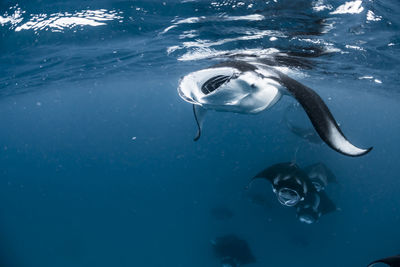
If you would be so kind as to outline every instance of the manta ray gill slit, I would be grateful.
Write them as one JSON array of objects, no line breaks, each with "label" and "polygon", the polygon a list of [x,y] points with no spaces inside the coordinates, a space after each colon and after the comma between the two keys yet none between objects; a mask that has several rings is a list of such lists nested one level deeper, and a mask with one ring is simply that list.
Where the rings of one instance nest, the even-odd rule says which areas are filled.
[{"label": "manta ray gill slit", "polygon": [[222,75],[218,75],[213,77],[208,80],[202,85],[201,90],[205,95],[207,95],[217,89],[226,82],[230,80],[231,76]]}]

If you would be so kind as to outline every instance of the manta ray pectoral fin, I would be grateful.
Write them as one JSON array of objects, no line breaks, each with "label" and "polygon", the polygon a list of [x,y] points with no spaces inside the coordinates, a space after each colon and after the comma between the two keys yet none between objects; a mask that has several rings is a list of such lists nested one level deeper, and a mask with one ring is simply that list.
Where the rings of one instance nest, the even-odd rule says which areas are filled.
[{"label": "manta ray pectoral fin", "polygon": [[283,162],[285,163],[281,163],[275,164],[267,168],[260,172],[252,178],[249,184],[249,185],[256,179],[266,179],[273,183],[273,181],[276,177],[285,172],[294,172],[299,169],[298,165],[297,165],[292,162]]},{"label": "manta ray pectoral fin", "polygon": [[207,110],[201,106],[199,105],[194,105],[193,103],[193,111],[195,119],[198,129],[198,131],[194,139],[194,141],[196,141],[200,138],[201,134],[202,127],[204,120],[205,115]]},{"label": "manta ray pectoral fin", "polygon": [[320,208],[323,215],[333,212],[337,211],[337,208],[335,204],[328,196],[324,191],[320,191],[322,192],[319,192],[320,200]]},{"label": "manta ray pectoral fin", "polygon": [[345,155],[356,157],[366,154],[373,149],[371,147],[367,149],[358,148],[349,142],[342,132],[330,111],[319,95],[310,88],[300,83],[284,74],[279,72],[279,82],[286,87],[289,92],[302,106],[306,112],[314,127],[321,139],[333,149]]}]

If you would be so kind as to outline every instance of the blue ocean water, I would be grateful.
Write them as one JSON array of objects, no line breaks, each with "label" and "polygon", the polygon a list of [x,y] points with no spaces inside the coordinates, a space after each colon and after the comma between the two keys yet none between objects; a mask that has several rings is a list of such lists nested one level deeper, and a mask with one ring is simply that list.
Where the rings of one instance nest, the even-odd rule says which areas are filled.
[{"label": "blue ocean water", "polygon": [[[400,3],[396,0],[369,0],[341,1],[337,0],[205,1],[117,1],[1,0],[0,5],[0,246],[0,266],[36,267],[99,266],[221,266],[213,252],[211,240],[229,233],[245,239],[257,260],[249,266],[365,266],[373,260],[397,254],[400,248],[399,113]],[[282,67],[285,73],[315,90],[324,99],[350,140],[361,147],[375,147],[369,154],[356,158],[347,157],[334,151],[324,144],[309,142],[292,133],[285,123],[285,111],[296,102],[291,97],[285,97],[271,109],[256,115],[211,112],[207,115],[201,140],[192,142],[197,129],[191,106],[178,96],[177,87],[182,76],[239,54],[257,57],[276,55],[293,63]],[[251,185],[262,199],[254,202],[247,186],[253,176],[274,163],[294,161],[301,167],[322,161],[335,175],[338,182],[326,189],[339,210],[324,216],[317,223],[309,225],[297,221],[294,210],[279,205],[267,182]],[[304,112],[299,108],[295,123],[312,127]],[[212,211],[221,207],[232,212],[232,216],[216,216]]]}]

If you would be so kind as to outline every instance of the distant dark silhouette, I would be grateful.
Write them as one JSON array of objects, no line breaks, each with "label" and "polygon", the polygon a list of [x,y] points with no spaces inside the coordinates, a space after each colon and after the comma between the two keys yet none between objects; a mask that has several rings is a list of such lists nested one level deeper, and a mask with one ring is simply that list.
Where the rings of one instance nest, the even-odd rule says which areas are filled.
[{"label": "distant dark silhouette", "polygon": [[297,120],[296,121],[297,117],[301,111],[301,107],[296,103],[295,105],[290,105],[286,108],[284,112],[283,121],[291,132],[297,136],[311,143],[316,144],[322,144],[323,142],[319,136],[318,135],[318,134],[312,126],[308,127],[306,127],[302,126]]},{"label": "distant dark silhouette", "polygon": [[254,263],[256,260],[251,251],[246,241],[232,234],[231,234],[220,237],[217,237],[213,242],[213,249],[216,256],[220,261],[222,266],[226,266],[237,267],[247,264]]}]

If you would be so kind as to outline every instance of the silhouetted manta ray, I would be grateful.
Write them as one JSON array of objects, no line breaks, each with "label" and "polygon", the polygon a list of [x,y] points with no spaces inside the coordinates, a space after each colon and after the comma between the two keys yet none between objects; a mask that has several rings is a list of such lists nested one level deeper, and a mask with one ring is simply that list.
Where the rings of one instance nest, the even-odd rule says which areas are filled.
[{"label": "silhouetted manta ray", "polygon": [[183,77],[180,81],[178,92],[181,98],[188,102],[193,104],[193,110],[198,128],[198,132],[194,140],[196,141],[200,138],[203,121],[206,110],[210,109],[218,111],[225,111],[250,114],[255,114],[269,108],[279,101],[282,95],[291,95],[302,105],[317,132],[321,139],[333,149],[345,155],[352,156],[360,156],[369,152],[372,148],[365,149],[359,148],[350,143],[344,135],[338,125],[328,108],[319,95],[310,88],[300,83],[274,68],[257,61],[251,63],[238,60],[233,61],[228,61],[197,71],[191,73]]},{"label": "silhouetted manta ray", "polygon": [[296,112],[299,112],[299,108],[297,104],[295,105],[289,105],[285,110],[283,116],[283,120],[286,125],[290,131],[299,137],[311,143],[318,144],[322,144],[323,142],[314,129],[315,128],[309,127],[303,127],[298,124],[294,123],[293,119],[288,118],[290,115]]},{"label": "silhouetted manta ray", "polygon": [[371,262],[367,267],[371,267],[374,266],[379,263],[384,263],[389,266],[392,267],[400,267],[400,255],[396,255],[396,256],[389,257],[382,259]]},{"label": "silhouetted manta ray", "polygon": [[220,261],[222,266],[237,267],[248,264],[256,262],[256,259],[246,241],[240,238],[233,234],[230,234],[219,237],[212,241],[213,249],[215,254]]}]

